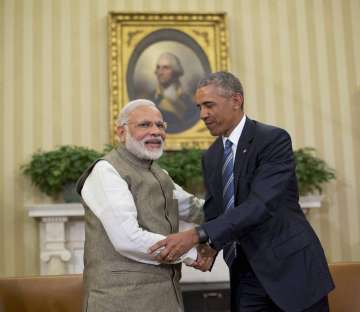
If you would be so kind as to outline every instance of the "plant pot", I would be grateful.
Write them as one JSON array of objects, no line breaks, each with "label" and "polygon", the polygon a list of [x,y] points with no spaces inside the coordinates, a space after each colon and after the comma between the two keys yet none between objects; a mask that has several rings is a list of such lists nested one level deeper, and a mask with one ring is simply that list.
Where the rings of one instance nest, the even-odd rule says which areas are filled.
[{"label": "plant pot", "polygon": [[65,202],[68,203],[77,203],[81,202],[81,198],[76,192],[75,183],[68,183],[63,186],[63,197]]},{"label": "plant pot", "polygon": [[320,194],[316,193],[314,194],[307,194],[304,196],[300,196],[300,198],[299,202],[301,207],[304,208],[321,208],[321,202],[323,198],[324,197]]}]

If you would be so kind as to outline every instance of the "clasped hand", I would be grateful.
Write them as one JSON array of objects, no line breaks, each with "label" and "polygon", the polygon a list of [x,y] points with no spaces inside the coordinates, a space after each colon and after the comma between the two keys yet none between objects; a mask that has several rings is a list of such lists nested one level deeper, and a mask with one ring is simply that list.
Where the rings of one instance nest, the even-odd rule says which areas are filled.
[{"label": "clasped hand", "polygon": [[197,260],[193,262],[190,266],[196,269],[200,270],[204,272],[209,271],[212,266],[213,262],[214,262],[217,251],[213,249],[207,244],[199,244],[197,247],[197,251],[198,255]]},{"label": "clasped hand", "polygon": [[[187,252],[198,243],[198,236],[194,228],[186,231],[173,234],[171,234],[164,239],[151,246],[148,252],[153,255],[156,260],[160,262],[167,263],[177,260],[179,258]],[[191,266],[195,268],[203,271],[207,271],[211,266],[214,260],[214,256],[216,255],[216,251],[211,248],[208,245],[202,244],[198,246],[198,258]]]}]

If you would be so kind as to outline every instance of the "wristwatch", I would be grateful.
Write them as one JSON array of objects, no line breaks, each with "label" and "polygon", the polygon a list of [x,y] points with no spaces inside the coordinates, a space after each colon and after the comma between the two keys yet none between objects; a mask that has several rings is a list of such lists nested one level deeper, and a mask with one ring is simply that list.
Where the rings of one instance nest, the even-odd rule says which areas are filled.
[{"label": "wristwatch", "polygon": [[200,244],[208,242],[209,238],[209,237],[205,230],[200,226],[196,226],[195,229],[198,235],[199,239],[199,241],[198,241]]}]

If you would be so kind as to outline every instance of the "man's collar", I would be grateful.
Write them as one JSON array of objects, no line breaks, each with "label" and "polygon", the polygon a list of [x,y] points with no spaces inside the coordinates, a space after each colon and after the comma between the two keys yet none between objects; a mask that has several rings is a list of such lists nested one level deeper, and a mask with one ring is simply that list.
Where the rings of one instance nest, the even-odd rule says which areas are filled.
[{"label": "man's collar", "polygon": [[243,130],[246,120],[246,115],[244,114],[242,118],[238,124],[234,129],[229,136],[230,137],[226,137],[222,136],[222,138],[224,146],[225,146],[225,142],[226,140],[230,140],[233,144],[235,146],[237,146],[239,140]]}]

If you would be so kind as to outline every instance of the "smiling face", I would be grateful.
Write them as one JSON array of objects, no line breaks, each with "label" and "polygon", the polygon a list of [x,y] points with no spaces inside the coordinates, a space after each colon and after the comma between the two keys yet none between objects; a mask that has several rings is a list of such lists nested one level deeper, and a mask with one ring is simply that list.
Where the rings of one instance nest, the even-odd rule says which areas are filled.
[{"label": "smiling face", "polygon": [[241,108],[243,100],[242,96],[237,93],[227,97],[223,91],[218,87],[212,84],[210,84],[198,89],[195,95],[197,106],[200,111],[200,117],[204,122],[212,136],[229,136],[240,121],[244,113]]},{"label": "smiling face", "polygon": [[155,107],[141,106],[129,113],[126,125],[118,126],[118,134],[124,143],[127,149],[141,159],[151,159],[153,160],[158,158],[162,155],[164,143],[166,136],[163,118],[159,110]]}]

